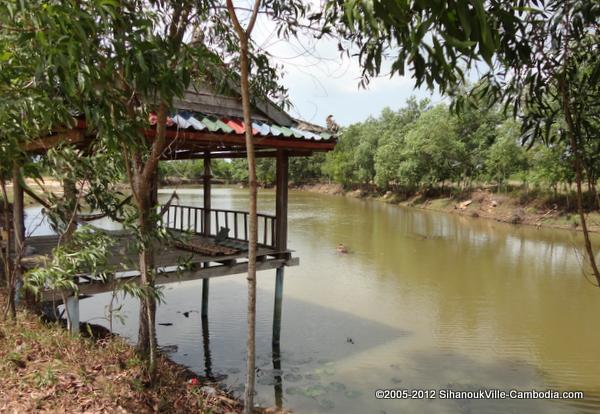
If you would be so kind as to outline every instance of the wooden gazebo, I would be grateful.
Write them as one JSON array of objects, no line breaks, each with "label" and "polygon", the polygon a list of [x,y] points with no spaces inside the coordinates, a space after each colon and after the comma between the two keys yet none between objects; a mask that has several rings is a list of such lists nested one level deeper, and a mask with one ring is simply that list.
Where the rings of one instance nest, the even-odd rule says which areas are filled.
[{"label": "wooden gazebo", "polygon": [[[248,212],[211,208],[211,158],[246,158],[244,133],[246,127],[242,119],[241,99],[237,96],[218,95],[209,90],[189,90],[182,99],[176,100],[167,122],[167,149],[162,156],[163,160],[202,159],[204,163],[204,200],[202,206],[188,205],[174,205],[162,206],[163,216],[162,225],[185,239],[162,247],[156,253],[155,261],[158,271],[156,283],[161,284],[203,279],[202,315],[207,317],[209,278],[244,273],[247,269]],[[299,260],[287,246],[288,179],[288,158],[295,156],[309,156],[313,153],[333,150],[336,143],[336,137],[328,130],[293,118],[267,99],[255,101],[252,110],[252,127],[257,157],[272,157],[276,159],[276,198],[275,215],[258,214],[258,247],[257,270],[277,269],[273,339],[275,344],[279,339],[284,267],[299,265]],[[58,132],[27,144],[27,152],[41,153],[61,142],[84,147],[95,138],[86,132],[85,119],[79,119],[75,128]],[[112,264],[130,263],[128,270],[135,271],[137,267],[135,253],[128,250],[129,235],[121,231],[113,234],[118,240],[110,259]],[[79,280],[79,295],[89,295],[114,290],[115,282],[106,283],[82,276]],[[56,244],[57,236],[29,237],[25,242],[36,255],[48,255]],[[73,296],[67,301],[75,330],[78,325],[78,297]],[[150,116],[148,128],[143,133],[151,140],[156,133],[156,116]],[[140,276],[124,273],[116,276],[122,279],[134,279]],[[177,265],[183,257],[189,265],[184,271]],[[16,205],[15,215],[23,214],[22,206]],[[53,298],[54,292],[45,292],[44,299]],[[21,191],[16,185],[16,200]],[[22,215],[16,221],[23,223]]]}]

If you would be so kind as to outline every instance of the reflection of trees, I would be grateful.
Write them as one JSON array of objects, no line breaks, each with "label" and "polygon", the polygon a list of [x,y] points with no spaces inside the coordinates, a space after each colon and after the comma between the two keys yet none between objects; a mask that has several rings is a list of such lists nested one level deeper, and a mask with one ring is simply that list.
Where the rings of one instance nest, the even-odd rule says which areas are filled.
[{"label": "reflection of trees", "polygon": [[[312,234],[302,234],[313,254],[323,256],[321,250],[340,242],[347,244],[355,253],[346,258],[352,262],[352,271],[398,287],[398,309],[410,308],[411,313],[430,323],[435,336],[444,346],[487,355],[507,355],[517,359],[538,360],[542,367],[557,360],[577,360],[573,352],[574,342],[589,344],[597,343],[598,335],[586,315],[600,312],[600,303],[593,296],[593,290],[582,277],[569,232],[521,227],[447,214],[407,209],[375,202],[320,196],[313,208],[327,209],[326,219],[321,221],[317,215],[309,224]],[[582,376],[592,379],[589,365],[573,361]],[[581,354],[584,359],[594,354],[592,349]]]}]

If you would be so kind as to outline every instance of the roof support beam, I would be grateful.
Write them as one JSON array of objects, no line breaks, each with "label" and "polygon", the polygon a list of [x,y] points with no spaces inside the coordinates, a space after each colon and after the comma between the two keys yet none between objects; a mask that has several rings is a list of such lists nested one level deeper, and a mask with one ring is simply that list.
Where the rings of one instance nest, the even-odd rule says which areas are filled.
[{"label": "roof support beam", "polygon": [[86,142],[85,130],[81,129],[70,129],[65,131],[59,132],[53,135],[31,141],[24,145],[23,149],[27,152],[41,152],[43,153],[60,143],[75,144],[81,144]]},{"label": "roof support beam", "polygon": [[[206,152],[186,151],[181,153],[167,154],[163,157],[163,160],[173,160],[196,159],[204,159],[207,157]],[[214,159],[223,158],[227,158],[231,159],[238,158],[246,158],[248,154],[244,151],[226,151],[221,149],[216,152],[209,152],[208,158]],[[258,158],[273,158],[277,157],[277,151],[257,151],[254,155]],[[288,152],[288,156],[292,156],[303,157],[310,156],[314,153],[311,151],[292,151]]]},{"label": "roof support beam", "polygon": [[[181,147],[191,144],[195,142],[219,144],[223,147],[232,146],[245,146],[245,139],[243,135],[231,134],[219,134],[203,132],[194,132],[182,130],[168,130],[165,135],[174,143],[171,145],[178,145]],[[254,143],[257,148],[269,148],[291,150],[301,150],[324,151],[333,150],[336,143],[335,141],[309,141],[296,138],[270,137],[254,137]],[[147,137],[153,137],[157,134],[155,130],[145,130],[144,132]]]}]

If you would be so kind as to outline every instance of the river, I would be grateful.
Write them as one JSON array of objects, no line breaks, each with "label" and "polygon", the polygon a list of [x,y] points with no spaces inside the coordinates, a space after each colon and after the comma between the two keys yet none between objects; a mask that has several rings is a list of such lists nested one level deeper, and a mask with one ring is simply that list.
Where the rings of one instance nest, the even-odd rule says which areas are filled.
[{"label": "river", "polygon": [[[289,245],[300,258],[300,267],[286,268],[280,358],[270,345],[275,271],[258,273],[257,327],[257,403],[270,407],[277,402],[300,413],[493,413],[575,413],[600,412],[600,328],[600,291],[585,279],[574,246],[580,244],[581,235],[571,231],[533,228],[394,206],[375,201],[289,191]],[[243,389],[245,356],[246,291],[244,275],[211,279],[208,323],[203,325],[201,316],[201,281],[165,286],[165,303],[159,307],[157,316],[158,328],[158,344],[168,350],[172,359],[203,375],[222,376],[224,383],[240,394]],[[377,400],[374,395],[376,389],[477,390],[484,388],[506,390],[584,390],[584,400],[488,400],[440,399],[418,400]],[[220,187],[213,189],[213,208],[247,209],[247,190]],[[81,302],[81,318],[102,324],[109,295],[99,295]],[[137,305],[128,298],[122,308],[125,324],[115,323],[116,331],[135,342],[137,327]],[[178,189],[181,205],[202,205],[202,189]],[[274,191],[259,191],[259,212],[274,212]],[[338,242],[349,247],[349,255],[336,252]],[[29,226],[33,228],[37,209],[29,209]],[[165,200],[172,190],[162,189],[159,196]]]}]

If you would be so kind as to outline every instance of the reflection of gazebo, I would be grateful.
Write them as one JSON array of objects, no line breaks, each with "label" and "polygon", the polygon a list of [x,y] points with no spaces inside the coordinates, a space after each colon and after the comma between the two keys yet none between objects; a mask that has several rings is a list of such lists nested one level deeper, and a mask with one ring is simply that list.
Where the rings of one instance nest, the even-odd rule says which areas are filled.
[{"label": "reflection of gazebo", "polygon": [[[247,272],[248,212],[211,208],[211,158],[245,158],[245,126],[242,119],[241,99],[236,96],[217,95],[208,91],[188,91],[183,98],[174,102],[174,109],[167,121],[167,149],[163,154],[163,160],[188,159],[204,159],[204,201],[203,206],[163,205],[163,225],[172,231],[178,241],[158,249],[155,260],[158,269],[157,284],[203,279],[203,295],[202,314],[207,315],[209,278]],[[284,267],[298,265],[299,259],[293,256],[287,245],[288,159],[292,156],[309,156],[314,152],[331,151],[336,144],[335,137],[325,129],[294,119],[267,100],[257,100],[252,107],[252,128],[257,157],[271,157],[276,159],[276,198],[275,215],[258,214],[258,270],[277,269],[275,318],[280,319]],[[42,154],[54,145],[66,142],[84,149],[95,137],[86,131],[85,119],[79,119],[74,128],[60,131],[29,143],[26,148],[27,152]],[[130,263],[130,270],[136,270],[136,254],[127,250],[129,234],[119,232],[114,235],[118,240],[111,255],[111,263]],[[79,294],[86,295],[111,291],[115,285],[84,277],[79,280]],[[36,254],[49,254],[57,241],[57,236],[30,237],[25,243],[34,249]],[[155,136],[156,117],[151,115],[149,128],[143,132],[149,140]],[[78,298],[71,297],[67,304],[70,308],[70,315],[78,315]],[[182,271],[177,265],[183,257],[192,265]],[[278,341],[279,321],[274,326],[274,341]],[[17,214],[21,223],[23,210],[21,205]],[[152,187],[157,201],[157,183]],[[53,292],[46,292],[45,298],[53,297]],[[18,199],[20,189],[16,185],[15,190]],[[121,275],[121,278],[139,278]]]}]

